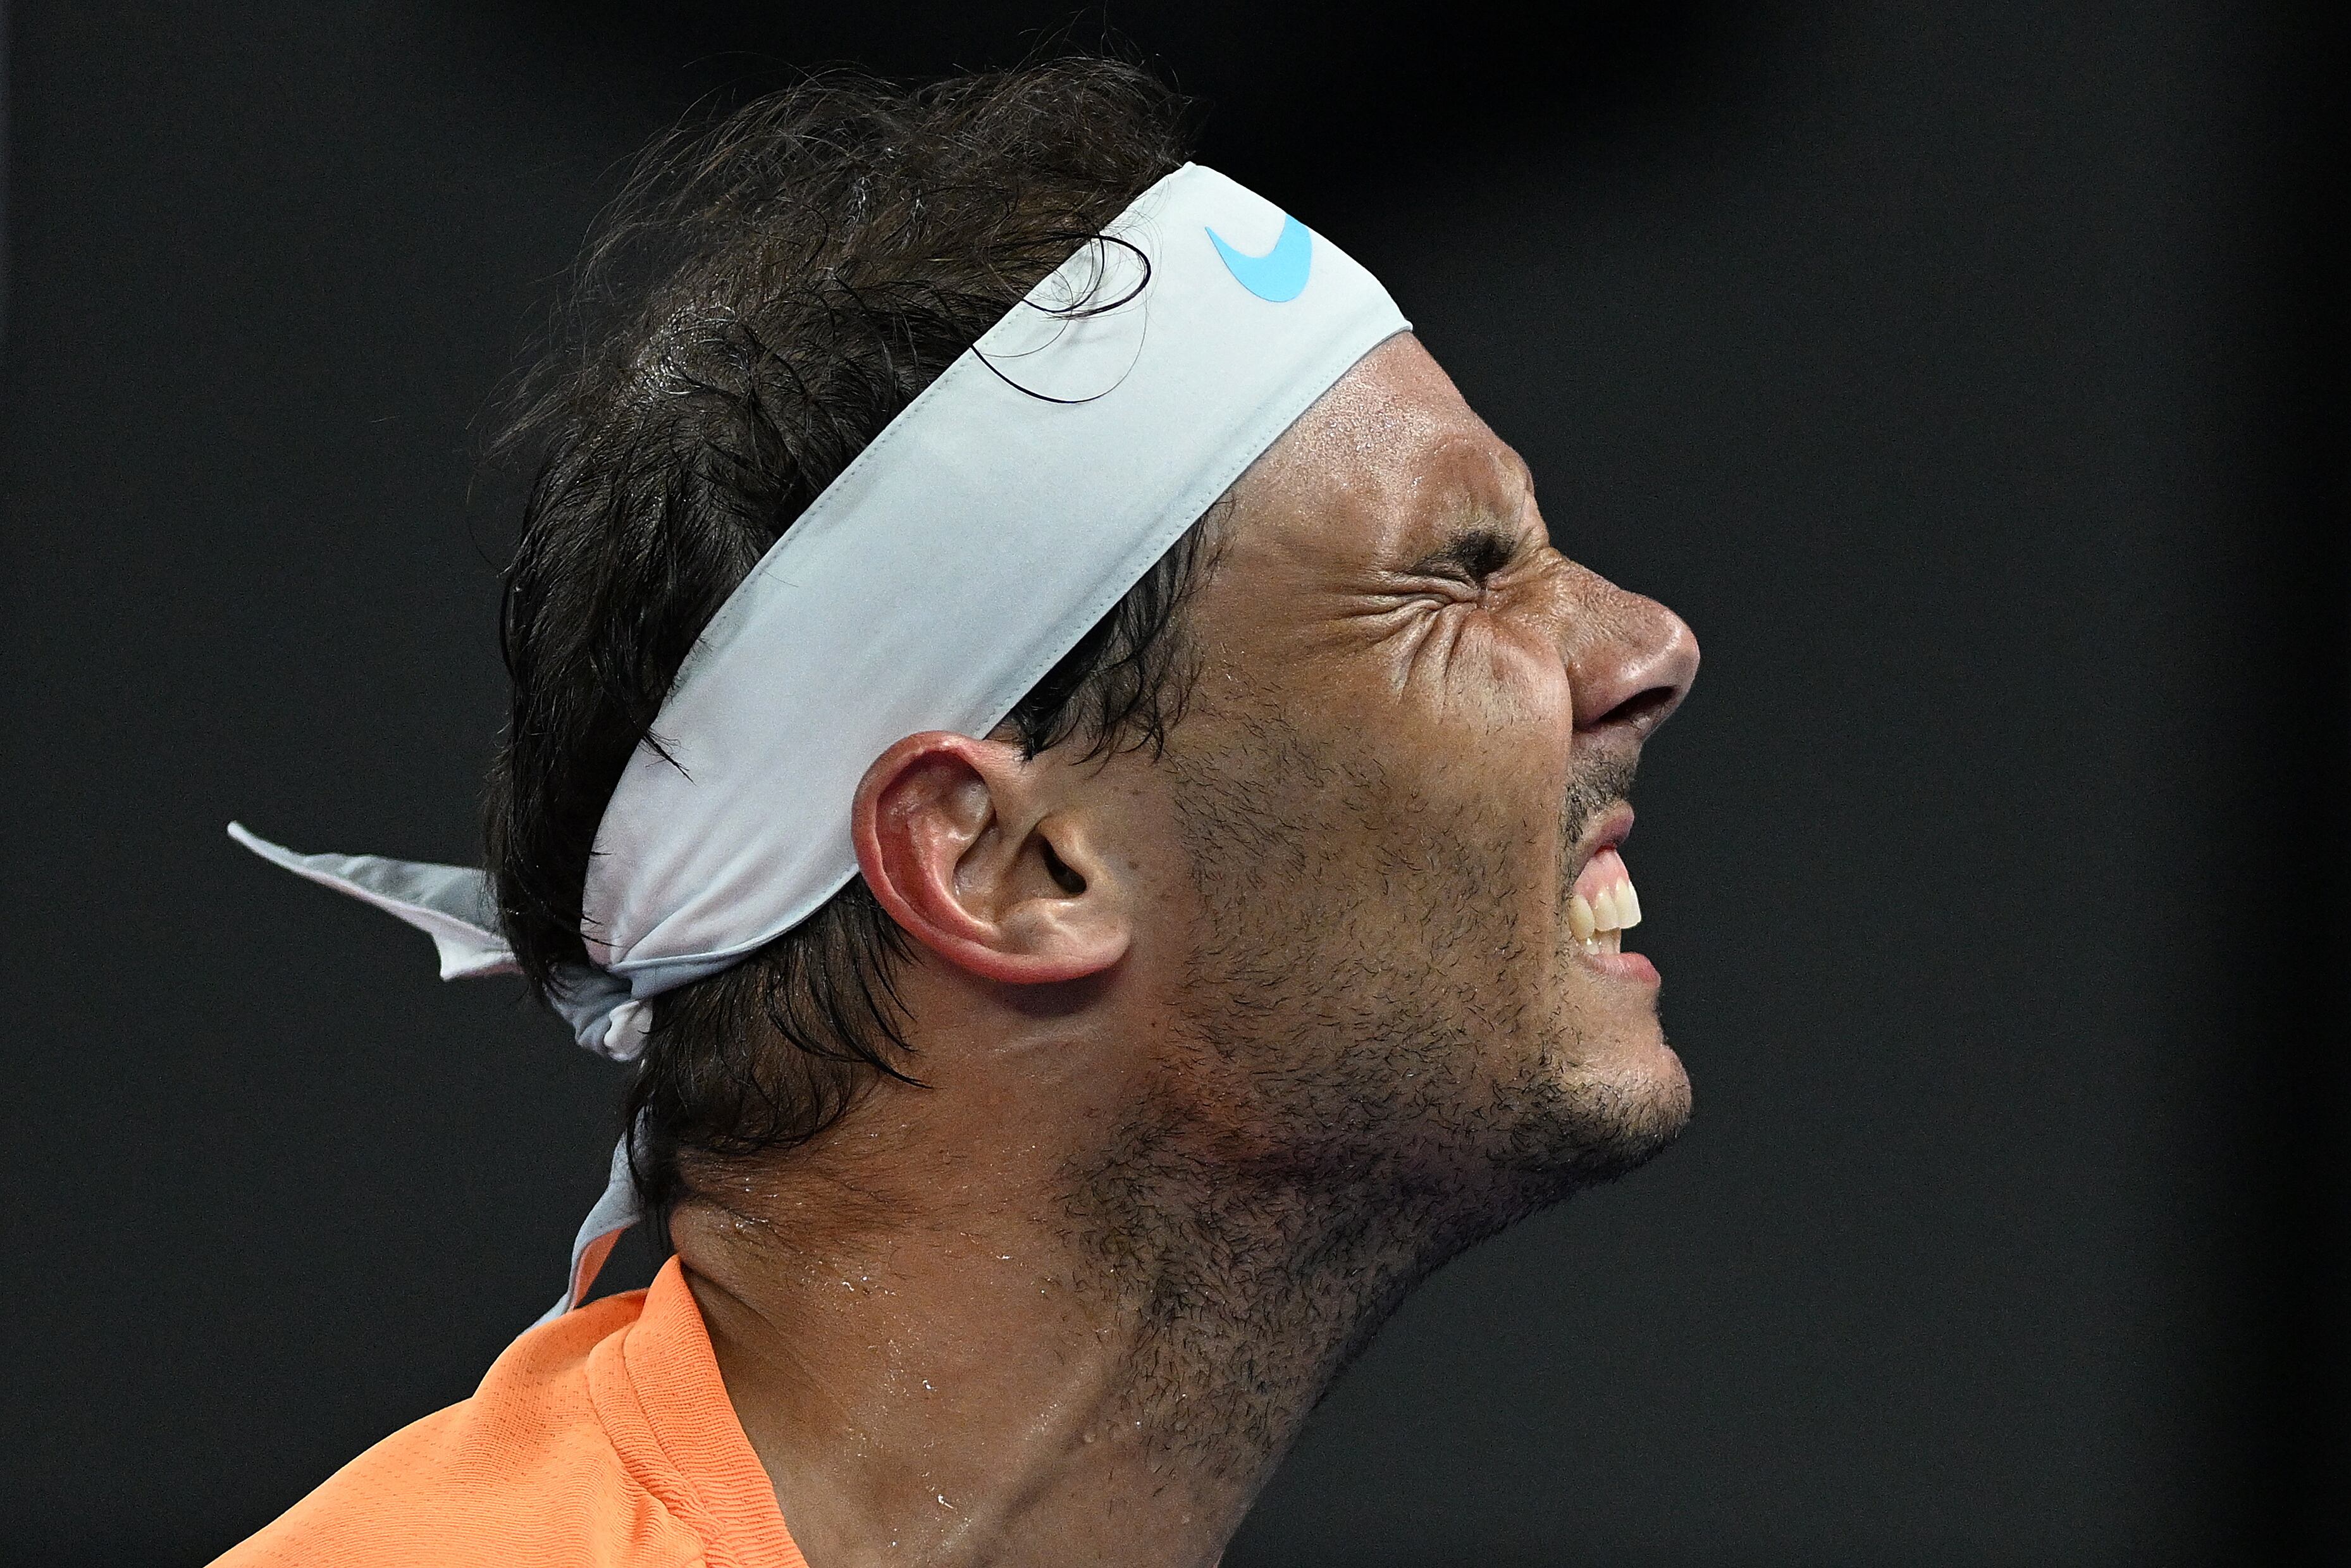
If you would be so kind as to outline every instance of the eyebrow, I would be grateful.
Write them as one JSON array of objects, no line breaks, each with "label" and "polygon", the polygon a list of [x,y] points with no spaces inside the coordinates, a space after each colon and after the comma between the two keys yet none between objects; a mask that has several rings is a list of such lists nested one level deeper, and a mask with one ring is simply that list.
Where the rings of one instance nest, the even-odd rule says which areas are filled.
[{"label": "eyebrow", "polygon": [[1506,565],[1518,553],[1519,542],[1514,536],[1490,525],[1481,524],[1462,528],[1436,549],[1419,559],[1407,570],[1407,576],[1441,575],[1447,567],[1473,580],[1482,580]]}]

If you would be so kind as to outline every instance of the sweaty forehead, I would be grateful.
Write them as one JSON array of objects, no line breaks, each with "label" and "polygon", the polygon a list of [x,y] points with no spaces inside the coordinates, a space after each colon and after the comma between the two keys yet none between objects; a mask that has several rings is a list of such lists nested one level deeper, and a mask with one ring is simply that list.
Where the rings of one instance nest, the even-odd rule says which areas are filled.
[{"label": "sweaty forehead", "polygon": [[1263,564],[1389,565],[1417,559],[1468,516],[1511,528],[1528,513],[1528,480],[1521,460],[1468,407],[1445,372],[1415,337],[1403,333],[1372,351],[1336,383],[1234,486],[1229,549]]}]

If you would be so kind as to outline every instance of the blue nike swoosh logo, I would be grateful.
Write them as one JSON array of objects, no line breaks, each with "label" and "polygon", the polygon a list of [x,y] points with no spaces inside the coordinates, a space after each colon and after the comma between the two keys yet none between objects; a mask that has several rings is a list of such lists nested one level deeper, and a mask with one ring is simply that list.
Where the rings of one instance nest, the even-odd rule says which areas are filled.
[{"label": "blue nike swoosh logo", "polygon": [[1285,214],[1284,225],[1273,247],[1263,256],[1250,256],[1237,250],[1212,229],[1206,230],[1229,272],[1250,293],[1271,303],[1285,303],[1301,295],[1308,281],[1311,250],[1311,233],[1298,219]]}]

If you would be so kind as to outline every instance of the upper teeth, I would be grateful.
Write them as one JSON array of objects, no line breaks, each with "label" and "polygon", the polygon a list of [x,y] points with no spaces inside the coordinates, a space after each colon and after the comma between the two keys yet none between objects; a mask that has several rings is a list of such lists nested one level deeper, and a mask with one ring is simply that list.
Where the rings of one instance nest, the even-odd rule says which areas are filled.
[{"label": "upper teeth", "polygon": [[1567,910],[1573,935],[1580,942],[1592,941],[1596,934],[1619,931],[1639,925],[1642,915],[1637,895],[1629,879],[1622,879],[1588,900],[1579,893],[1572,897]]}]

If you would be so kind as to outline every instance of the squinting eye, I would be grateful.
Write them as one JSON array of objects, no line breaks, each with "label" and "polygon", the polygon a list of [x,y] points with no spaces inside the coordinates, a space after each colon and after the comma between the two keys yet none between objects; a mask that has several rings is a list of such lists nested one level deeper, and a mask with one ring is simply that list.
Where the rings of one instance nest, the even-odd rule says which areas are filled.
[{"label": "squinting eye", "polygon": [[1413,575],[1440,578],[1482,591],[1492,578],[1510,565],[1518,553],[1515,540],[1491,529],[1480,528],[1459,535],[1416,564]]}]

